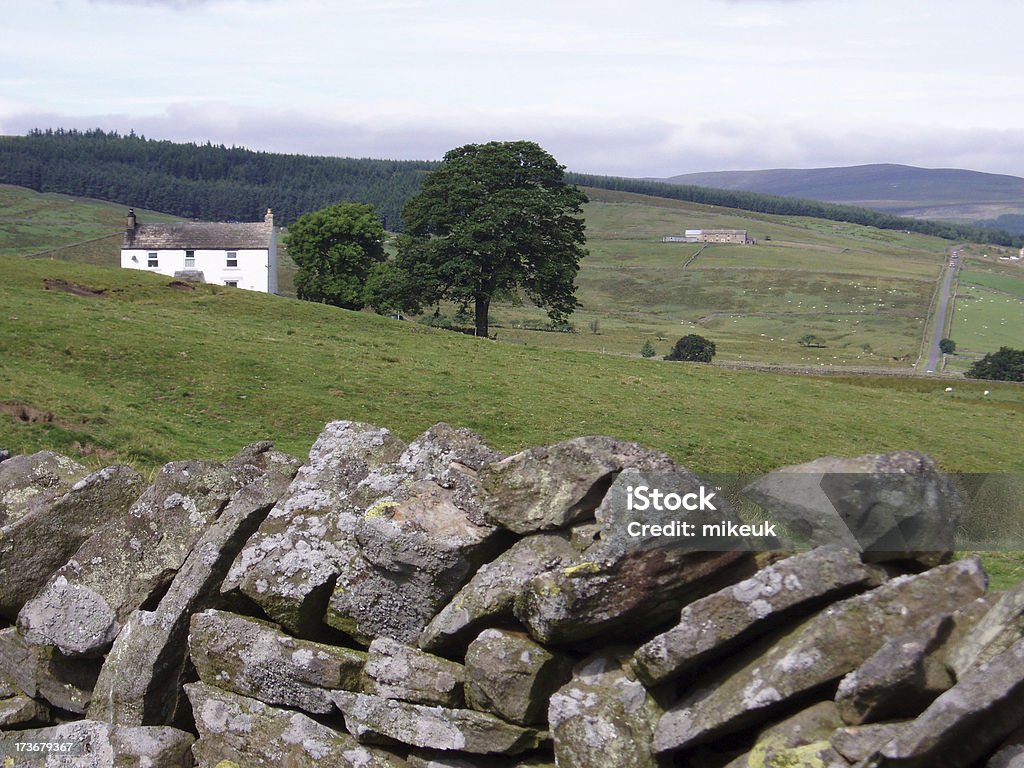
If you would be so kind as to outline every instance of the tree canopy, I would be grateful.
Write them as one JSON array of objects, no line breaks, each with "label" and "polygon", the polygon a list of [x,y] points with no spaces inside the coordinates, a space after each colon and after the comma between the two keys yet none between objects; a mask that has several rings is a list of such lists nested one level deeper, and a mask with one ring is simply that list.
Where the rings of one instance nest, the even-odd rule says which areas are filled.
[{"label": "tree canopy", "polygon": [[966,374],[969,377],[974,378],[1021,382],[1024,381],[1024,350],[1019,350],[1003,346],[996,352],[986,354],[984,357],[972,364]]},{"label": "tree canopy", "polygon": [[288,254],[298,267],[295,282],[298,298],[356,310],[365,306],[364,287],[373,267],[384,260],[383,239],[384,231],[373,207],[367,204],[339,203],[323,209],[303,215],[290,228],[287,238]]},{"label": "tree canopy", "polygon": [[664,359],[670,361],[689,361],[710,363],[716,351],[716,345],[705,337],[695,334],[690,334],[679,339],[670,353]]},{"label": "tree canopy", "polygon": [[563,322],[577,305],[574,282],[581,258],[586,254],[582,205],[587,199],[582,191],[564,182],[564,167],[536,143],[525,141],[465,145],[447,152],[441,165],[427,176],[419,193],[406,204],[402,215],[406,234],[400,239],[396,264],[406,275],[405,309],[413,310],[445,299],[457,302],[463,309],[473,305],[476,335],[487,336],[490,304],[494,298],[522,290],[533,303],[546,309],[553,322]]}]

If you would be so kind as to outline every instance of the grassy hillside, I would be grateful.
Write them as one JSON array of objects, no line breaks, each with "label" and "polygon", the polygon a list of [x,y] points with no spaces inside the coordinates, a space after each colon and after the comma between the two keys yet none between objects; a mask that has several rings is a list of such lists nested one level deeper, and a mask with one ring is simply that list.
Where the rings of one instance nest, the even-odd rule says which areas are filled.
[{"label": "grassy hillside", "polygon": [[[493,332],[504,342],[636,356],[649,340],[659,356],[666,354],[679,336],[695,331],[716,341],[720,363],[792,366],[822,370],[912,371],[922,347],[930,304],[950,243],[934,237],[798,216],[768,215],[622,192],[588,189],[591,201],[585,208],[590,255],[582,261],[578,295],[583,307],[571,318],[577,333],[542,332],[548,323],[545,313],[526,302],[495,302]],[[0,187],[0,254],[31,255],[116,266],[124,208],[114,204],[36,193],[14,187]],[[708,246],[697,255],[698,245],[663,243],[661,238],[690,228],[746,228],[759,243],[754,246]],[[983,269],[1010,250],[991,245],[967,254]],[[294,267],[282,247],[279,280],[284,295],[292,295]],[[981,342],[962,345],[961,369],[988,350]],[[824,340],[826,347],[805,348],[798,340],[809,333]],[[159,214],[140,212],[143,221],[167,219]],[[1020,265],[1000,267],[1021,274]],[[441,308],[451,319],[454,307]]]},{"label": "grassy hillside", "polygon": [[985,384],[994,394],[983,399],[980,384],[959,384],[951,395],[934,381],[884,378],[845,380],[779,375],[488,342],[414,324],[205,284],[182,292],[169,279],[139,272],[0,256],[5,281],[0,306],[0,445],[20,452],[52,448],[101,464],[123,459],[148,468],[181,457],[223,457],[254,440],[269,439],[302,456],[326,421],[344,417],[386,425],[407,439],[440,420],[475,429],[505,452],[587,433],[611,434],[662,449],[696,470],[755,471],[829,454],[849,455],[912,447],[932,453],[947,470],[1022,471],[1024,458],[1005,448],[1024,414],[1024,393],[1019,387]]},{"label": "grassy hillside", "polygon": [[[119,250],[125,224],[126,207],[117,204],[51,193],[38,193],[19,187],[0,184],[0,254],[53,258],[111,266],[119,265]],[[150,211],[138,210],[140,217],[150,221],[174,221],[176,217]]]},{"label": "grassy hillside", "polygon": [[[585,206],[589,255],[581,265],[578,296],[582,306],[572,319],[577,334],[541,334],[520,328],[543,323],[543,312],[505,304],[494,309],[498,339],[636,355],[647,339],[664,356],[679,336],[693,332],[712,338],[719,348],[716,360],[740,363],[752,362],[829,369],[850,367],[911,372],[917,361],[925,334],[928,312],[951,243],[934,237],[796,216],[773,216],[618,192],[588,189],[592,202]],[[695,256],[700,245],[661,242],[663,237],[692,228],[745,228],[758,242],[753,246],[712,245]],[[804,348],[797,341],[808,333],[825,339],[826,348]],[[991,245],[992,254],[1005,250]]]}]

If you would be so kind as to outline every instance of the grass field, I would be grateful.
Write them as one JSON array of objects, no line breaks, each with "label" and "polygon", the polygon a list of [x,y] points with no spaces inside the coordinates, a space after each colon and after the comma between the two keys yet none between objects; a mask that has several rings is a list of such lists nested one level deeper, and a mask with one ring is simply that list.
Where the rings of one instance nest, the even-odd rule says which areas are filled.
[{"label": "grass field", "polygon": [[[843,366],[911,370],[920,352],[928,309],[949,243],[934,238],[799,217],[778,217],[600,190],[587,190],[592,201],[585,207],[589,255],[582,263],[578,281],[581,307],[571,320],[579,333],[559,334],[522,330],[519,326],[544,320],[541,311],[521,306],[499,304],[492,310],[500,340],[557,347],[635,355],[648,339],[660,356],[666,354],[678,337],[695,331],[717,343],[717,360],[831,368]],[[692,228],[745,228],[758,242],[753,246],[712,245],[683,269],[700,246],[661,242],[663,237]],[[807,333],[825,338],[825,349],[806,349],[797,341]]]},{"label": "grass field", "polygon": [[963,372],[977,359],[1004,346],[1017,349],[1024,348],[1024,265],[1020,262],[1000,262],[994,255],[976,252],[965,261],[961,274],[955,303],[950,336],[957,344],[956,355],[947,359],[947,369]]},{"label": "grass field", "polygon": [[[109,266],[119,266],[119,251],[125,225],[126,206],[57,194],[42,194],[18,187],[0,184],[0,255],[39,256]],[[139,218],[149,221],[174,221],[176,217],[139,209]]]},{"label": "grass field", "polygon": [[[949,243],[928,237],[802,217],[778,217],[603,190],[587,190],[592,200],[585,206],[589,254],[582,262],[577,295],[581,305],[571,320],[578,333],[565,334],[539,331],[548,322],[545,313],[526,302],[494,302],[492,313],[495,334],[504,342],[636,356],[648,340],[659,355],[667,354],[678,337],[695,331],[717,343],[717,360],[828,368],[851,366],[911,371],[920,353],[928,308]],[[37,255],[87,263],[115,265],[125,207],[0,187],[0,254]],[[746,228],[759,244],[752,246],[710,246],[684,268],[699,246],[661,242],[663,237],[690,228]],[[279,281],[283,295],[294,295],[294,269],[283,246]],[[797,341],[808,333],[825,339],[826,348],[807,349]],[[149,212],[139,212],[142,220],[169,219]]]},{"label": "grass field", "polygon": [[[20,452],[49,447],[104,463],[116,458],[150,468],[184,456],[225,456],[252,440],[267,438],[302,456],[326,421],[343,417],[383,424],[408,439],[440,419],[474,428],[505,452],[587,433],[607,433],[662,449],[693,468],[708,471],[758,471],[827,454],[851,455],[909,447],[932,453],[946,469],[960,471],[1022,471],[1024,457],[1005,448],[1024,413],[1024,389],[1010,385],[964,384],[950,397],[936,381],[885,378],[840,380],[717,369],[713,367],[489,342],[362,313],[207,285],[185,292],[171,289],[168,279],[137,272],[3,256],[0,263],[6,281],[0,299],[0,403],[28,405],[40,416],[35,422],[0,413],[0,444]],[[62,279],[103,293],[84,297],[43,287],[45,279]],[[982,398],[981,388],[993,389],[997,397]]]}]

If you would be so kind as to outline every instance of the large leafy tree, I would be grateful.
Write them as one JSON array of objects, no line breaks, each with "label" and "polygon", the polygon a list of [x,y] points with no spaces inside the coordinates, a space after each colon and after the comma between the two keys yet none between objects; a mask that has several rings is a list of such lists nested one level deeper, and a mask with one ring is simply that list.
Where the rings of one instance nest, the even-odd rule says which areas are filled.
[{"label": "large leafy tree", "polygon": [[403,285],[405,309],[413,310],[448,298],[466,309],[473,306],[476,335],[485,337],[488,333],[490,304],[494,298],[521,290],[536,305],[545,308],[553,321],[562,323],[577,305],[574,282],[581,258],[586,254],[581,205],[587,201],[583,192],[564,181],[564,167],[536,143],[525,141],[465,145],[447,152],[441,166],[427,176],[420,191],[402,210],[406,235],[399,240],[397,265],[406,276]]},{"label": "large leafy tree", "polygon": [[294,277],[298,298],[358,310],[364,306],[364,285],[373,267],[384,260],[383,239],[384,231],[372,205],[351,203],[339,203],[302,216],[290,227],[287,239],[288,253],[299,269]]},{"label": "large leafy tree", "polygon": [[690,334],[679,339],[670,353],[664,359],[671,361],[688,361],[710,363],[716,351],[715,343],[697,334]]}]

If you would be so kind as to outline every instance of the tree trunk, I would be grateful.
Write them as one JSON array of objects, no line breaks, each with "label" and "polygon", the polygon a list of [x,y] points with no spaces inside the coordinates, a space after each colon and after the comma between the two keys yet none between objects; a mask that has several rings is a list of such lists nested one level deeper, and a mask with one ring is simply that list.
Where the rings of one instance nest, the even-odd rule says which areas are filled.
[{"label": "tree trunk", "polygon": [[475,336],[483,338],[488,338],[489,313],[489,305],[490,297],[478,295],[475,298]]}]

